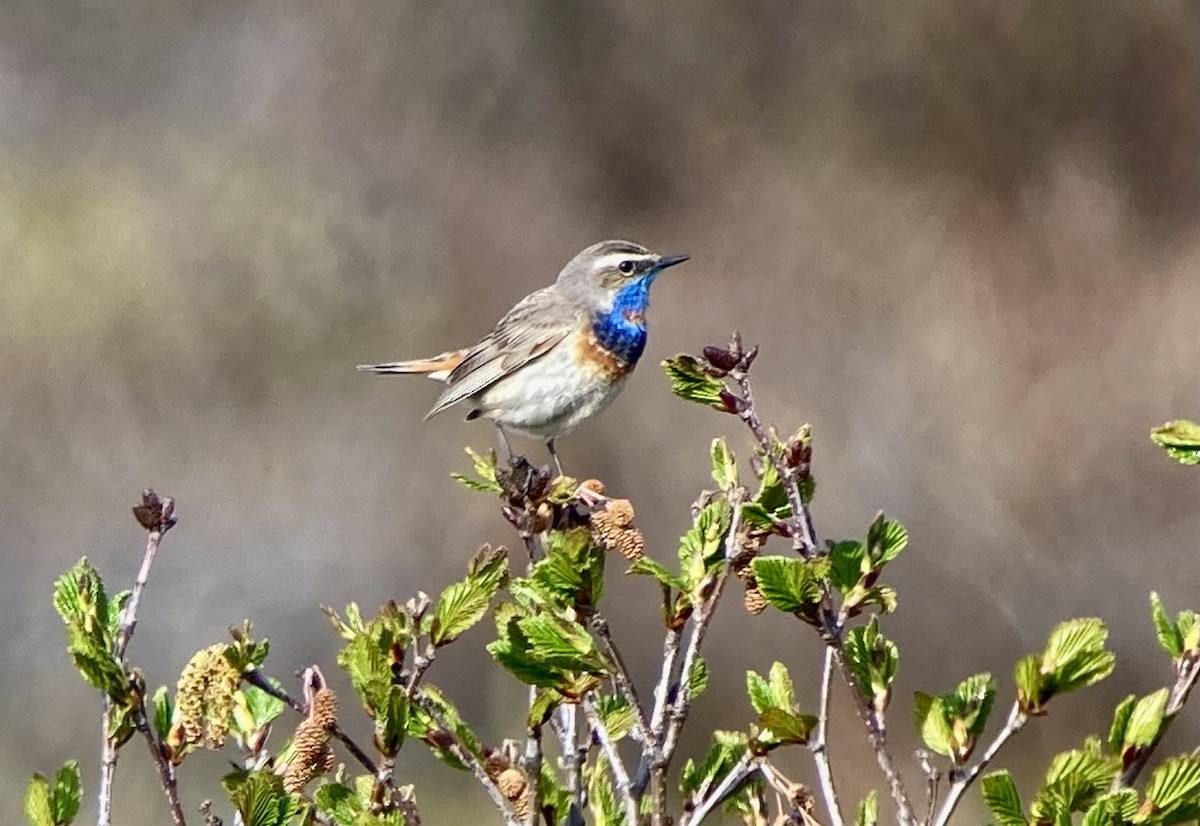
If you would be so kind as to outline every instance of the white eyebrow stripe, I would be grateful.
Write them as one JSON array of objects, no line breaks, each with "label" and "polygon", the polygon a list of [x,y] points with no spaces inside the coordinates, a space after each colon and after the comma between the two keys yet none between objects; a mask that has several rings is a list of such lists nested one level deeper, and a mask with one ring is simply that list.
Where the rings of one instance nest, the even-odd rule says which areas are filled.
[{"label": "white eyebrow stripe", "polygon": [[624,252],[607,253],[596,260],[596,269],[616,268],[624,261],[630,260],[639,262],[653,260],[653,256],[640,253]]}]

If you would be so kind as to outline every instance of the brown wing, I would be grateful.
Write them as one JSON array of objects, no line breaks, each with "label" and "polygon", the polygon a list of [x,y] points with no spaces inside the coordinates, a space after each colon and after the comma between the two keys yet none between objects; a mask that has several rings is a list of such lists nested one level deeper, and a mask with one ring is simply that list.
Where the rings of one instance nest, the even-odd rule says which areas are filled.
[{"label": "brown wing", "polygon": [[573,331],[579,322],[577,307],[564,299],[552,285],[531,294],[516,305],[500,320],[494,329],[469,351],[447,379],[448,386],[427,415],[427,419],[455,404],[476,394],[546,353]]}]

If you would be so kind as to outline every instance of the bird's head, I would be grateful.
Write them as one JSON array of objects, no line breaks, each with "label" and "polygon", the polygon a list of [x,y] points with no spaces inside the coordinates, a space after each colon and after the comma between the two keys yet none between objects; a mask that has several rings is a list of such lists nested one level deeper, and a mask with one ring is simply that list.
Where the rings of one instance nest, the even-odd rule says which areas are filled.
[{"label": "bird's head", "polygon": [[631,311],[642,312],[647,304],[650,285],[663,270],[689,259],[686,255],[660,255],[632,242],[617,240],[609,240],[590,246],[574,257],[562,270],[557,280],[557,286],[564,293],[601,312],[612,310],[618,304],[626,305]]}]

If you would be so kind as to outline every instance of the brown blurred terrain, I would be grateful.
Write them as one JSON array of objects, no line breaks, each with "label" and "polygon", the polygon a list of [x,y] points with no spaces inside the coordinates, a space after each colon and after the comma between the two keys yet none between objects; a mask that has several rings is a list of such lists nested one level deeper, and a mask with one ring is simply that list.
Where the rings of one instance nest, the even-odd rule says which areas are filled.
[{"label": "brown blurred terrain", "polygon": [[[1102,687],[1058,701],[1002,755],[1025,782],[1084,732],[1105,730],[1113,701],[1170,679],[1148,622],[1147,591],[1158,588],[1170,608],[1198,607],[1197,475],[1168,461],[1146,439],[1149,426],[1197,412],[1200,172],[1198,5],[1190,2],[765,2],[540,2],[9,0],[0,5],[0,377],[0,609],[2,613],[0,787],[13,823],[28,774],[79,757],[92,798],[99,752],[98,700],[74,675],[49,598],[53,578],[86,553],[117,589],[133,578],[144,538],[127,511],[144,484],[179,499],[180,527],[165,539],[130,653],[153,684],[173,683],[188,656],[246,616],[273,642],[269,671],[284,678],[308,663],[332,664],[337,642],[316,605],[378,602],[447,584],[482,541],[512,541],[496,510],[447,478],[491,432],[451,415],[420,422],[437,391],[431,383],[355,375],[356,362],[426,355],[474,341],[521,295],[548,282],[580,247],[611,236],[694,257],[657,284],[648,358],[617,405],[560,445],[569,472],[600,477],[636,503],[654,555],[670,557],[696,491],[706,483],[709,438],[726,432],[747,449],[735,422],[673,400],[655,361],[742,331],[764,349],[756,365],[763,412],[786,428],[811,420],[817,433],[817,519],[824,536],[859,535],[878,507],[907,523],[914,542],[893,574],[902,606],[887,626],[903,651],[893,731],[915,786],[906,698],[916,689],[943,689],[975,670],[996,671],[1007,703],[1010,665],[1060,618],[1095,614],[1111,622],[1118,672]],[[748,618],[730,603],[711,640],[712,689],[699,703],[687,752],[700,750],[700,728],[745,726],[744,670],[782,659],[815,687],[814,641],[784,620]],[[485,660],[486,625],[441,657],[432,675],[492,739],[514,734],[522,693]],[[491,804],[414,744],[400,758],[431,823],[470,823]],[[607,597],[637,674],[649,680],[658,652],[651,587],[616,578]],[[167,814],[144,749],[133,742],[118,771],[117,820],[130,826],[163,822]],[[845,701],[832,731],[848,800],[878,780]],[[184,765],[182,785],[190,812],[228,765],[209,753]],[[1196,745],[1195,713],[1165,744],[1176,751]],[[962,821],[981,817],[975,793]]]}]

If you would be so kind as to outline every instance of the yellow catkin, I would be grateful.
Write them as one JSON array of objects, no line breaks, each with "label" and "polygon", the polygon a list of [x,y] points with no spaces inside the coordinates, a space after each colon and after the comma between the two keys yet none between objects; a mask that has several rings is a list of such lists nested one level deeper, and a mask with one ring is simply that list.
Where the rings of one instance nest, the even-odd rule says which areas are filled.
[{"label": "yellow catkin", "polygon": [[182,731],[181,746],[177,751],[181,757],[187,746],[196,746],[202,743],[212,749],[222,748],[228,732],[235,696],[239,683],[239,675],[225,657],[226,644],[217,644],[197,652],[187,663],[178,682],[175,709],[176,724]]}]

